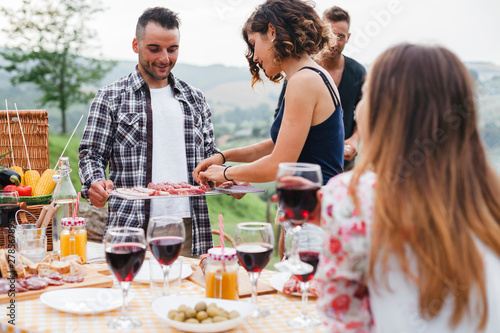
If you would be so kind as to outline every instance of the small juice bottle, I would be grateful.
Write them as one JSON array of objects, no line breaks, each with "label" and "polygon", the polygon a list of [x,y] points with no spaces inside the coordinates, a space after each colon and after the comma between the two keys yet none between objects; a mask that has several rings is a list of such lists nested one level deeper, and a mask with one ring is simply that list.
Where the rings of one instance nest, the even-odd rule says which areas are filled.
[{"label": "small juice bottle", "polygon": [[60,245],[61,257],[63,257],[74,254],[79,255],[83,263],[87,262],[86,261],[87,249],[87,238],[86,223],[85,218],[79,217],[74,218],[62,218],[61,223],[62,228],[60,236]]},{"label": "small juice bottle", "polygon": [[205,272],[206,280],[206,297],[233,300],[239,300],[238,283],[238,270],[239,268],[236,250],[232,248],[213,248],[208,250],[207,265]]}]

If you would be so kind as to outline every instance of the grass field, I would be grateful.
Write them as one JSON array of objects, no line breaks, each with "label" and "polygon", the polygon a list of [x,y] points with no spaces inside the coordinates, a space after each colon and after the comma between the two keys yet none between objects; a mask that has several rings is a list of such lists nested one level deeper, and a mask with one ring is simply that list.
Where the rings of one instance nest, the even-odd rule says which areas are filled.
[{"label": "grass field", "polygon": [[[273,221],[276,213],[276,204],[265,201],[259,196],[254,194],[247,194],[244,198],[237,200],[230,196],[226,195],[211,196],[207,197],[210,218],[213,229],[218,229],[218,215],[223,214],[225,232],[234,238],[235,232],[236,224],[242,222],[258,222]],[[74,186],[77,192],[81,190],[81,185],[78,174],[78,148],[80,143],[81,137],[74,136],[63,156],[69,157],[72,170],[71,177]],[[58,159],[68,140],[70,135],[60,135],[51,133],[49,137],[49,145],[50,163],[51,169],[56,164]],[[274,269],[273,264],[278,261],[277,249],[277,240],[279,228],[274,228],[276,239],[275,244],[276,244],[272,259],[267,269]],[[272,191],[274,186],[268,183],[261,186],[258,183],[253,185]],[[213,238],[216,245],[219,244],[218,236]],[[261,197],[269,198],[269,193]]]}]

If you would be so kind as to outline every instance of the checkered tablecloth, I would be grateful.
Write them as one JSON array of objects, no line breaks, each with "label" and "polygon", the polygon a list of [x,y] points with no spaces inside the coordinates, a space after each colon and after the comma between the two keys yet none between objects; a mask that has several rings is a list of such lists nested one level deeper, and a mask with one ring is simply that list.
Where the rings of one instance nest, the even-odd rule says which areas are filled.
[{"label": "checkered tablecloth", "polygon": [[[120,316],[120,309],[104,313],[89,315],[76,315],[58,311],[43,304],[39,299],[17,302],[16,317],[16,328],[6,325],[8,319],[3,313],[0,331],[15,332],[55,332],[59,333],[112,332],[117,331],[107,327],[107,321],[112,318]],[[307,330],[301,330],[293,329],[287,325],[287,321],[300,315],[301,297],[287,296],[280,293],[258,296],[259,306],[270,309],[271,315],[265,318],[249,319],[230,332],[322,332],[320,327]],[[142,332],[177,332],[177,330],[170,327],[153,313],[150,306],[150,292],[149,285],[133,282],[129,290],[134,294],[134,298],[128,306],[129,314],[141,320],[143,326],[133,331]],[[181,294],[205,297],[205,289],[187,280],[183,280],[181,286]],[[270,285],[270,278],[277,272],[263,271],[259,280]],[[313,300],[309,300],[308,310],[311,316],[319,318]],[[183,258],[184,263],[197,264],[198,260],[187,258]],[[106,263],[91,266],[107,268]],[[242,302],[250,302],[250,298],[243,298]],[[120,289],[116,280],[113,288]],[[2,304],[3,309],[6,305]]]}]

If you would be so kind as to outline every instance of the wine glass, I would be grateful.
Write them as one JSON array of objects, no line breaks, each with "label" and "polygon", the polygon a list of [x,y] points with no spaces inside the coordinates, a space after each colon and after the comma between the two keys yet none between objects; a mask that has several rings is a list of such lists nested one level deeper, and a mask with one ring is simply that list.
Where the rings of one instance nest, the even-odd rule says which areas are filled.
[{"label": "wine glass", "polygon": [[182,249],[185,239],[185,231],[183,219],[181,217],[167,216],[158,216],[150,219],[147,232],[147,240],[153,255],[160,264],[162,266],[164,278],[163,289],[163,296],[167,296],[170,287],[168,278],[171,266],[178,257]]},{"label": "wine glass", "polygon": [[317,192],[322,185],[322,175],[320,166],[315,164],[305,163],[280,163],[278,169],[276,179],[276,187],[279,203],[279,208],[292,226],[292,243],[289,258],[279,263],[275,264],[275,268],[279,271],[295,274],[305,274],[313,270],[312,266],[300,260],[297,250],[301,225],[307,221],[318,202],[317,197]]},{"label": "wine glass", "polygon": [[[320,321],[309,316],[307,311],[308,301],[308,293],[311,282],[315,274],[319,262],[319,258],[323,242],[322,235],[322,229],[316,225],[308,224],[304,224],[297,233],[299,237],[298,251],[299,257],[301,261],[311,265],[314,269],[310,272],[305,274],[294,274],[300,284],[302,295],[301,315],[289,321],[288,320],[288,325],[295,328],[307,328],[320,325]],[[290,255],[288,251],[292,242],[293,234],[290,232],[285,235],[285,249],[286,255]]]},{"label": "wine glass", "polygon": [[252,303],[256,304],[256,309],[252,315],[253,318],[264,317],[270,314],[270,310],[259,308],[257,300],[257,281],[261,272],[269,262],[274,248],[274,235],[271,223],[256,222],[237,223],[236,230],[235,239],[237,255],[240,263],[248,272],[252,286]]},{"label": "wine glass", "polygon": [[146,251],[146,242],[143,228],[122,227],[108,228],[105,238],[105,244],[106,260],[111,271],[119,281],[122,291],[123,299],[122,312],[120,317],[113,319],[108,322],[109,327],[120,330],[127,330],[136,327],[141,326],[141,322],[134,318],[128,316],[126,305],[126,298],[131,283],[135,276],[139,271],[143,263]]}]

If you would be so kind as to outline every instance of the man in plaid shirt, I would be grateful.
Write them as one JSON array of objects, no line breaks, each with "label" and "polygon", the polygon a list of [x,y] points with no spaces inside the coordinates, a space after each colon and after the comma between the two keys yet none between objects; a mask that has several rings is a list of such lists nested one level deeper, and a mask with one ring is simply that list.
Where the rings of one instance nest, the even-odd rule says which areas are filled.
[{"label": "man in plaid shirt", "polygon": [[[164,215],[167,207],[183,217],[186,227],[186,240],[183,255],[201,255],[213,246],[211,229],[205,197],[197,197],[155,200],[124,200],[107,194],[114,188],[146,187],[150,182],[169,181],[187,181],[193,185],[192,171],[200,161],[218,152],[214,142],[211,112],[202,92],[177,78],[171,72],[177,59],[179,44],[179,21],[176,14],[165,8],[157,7],[147,9],[138,20],[133,47],[140,61],[132,73],[99,90],[90,108],[88,120],[79,149],[79,173],[82,184],[82,195],[95,206],[103,207],[109,198],[107,228],[115,226],[147,227],[150,216]],[[109,180],[106,180],[106,168],[109,162]],[[176,179],[164,179],[172,176]]]}]

